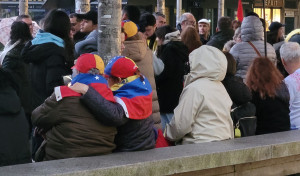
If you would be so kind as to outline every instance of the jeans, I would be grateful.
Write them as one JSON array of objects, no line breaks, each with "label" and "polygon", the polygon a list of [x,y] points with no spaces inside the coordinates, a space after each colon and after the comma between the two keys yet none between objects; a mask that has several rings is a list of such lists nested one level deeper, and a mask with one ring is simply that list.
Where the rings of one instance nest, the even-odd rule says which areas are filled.
[{"label": "jeans", "polygon": [[162,132],[163,131],[164,133],[165,127],[166,125],[170,123],[174,115],[174,113],[160,113],[161,117]]}]

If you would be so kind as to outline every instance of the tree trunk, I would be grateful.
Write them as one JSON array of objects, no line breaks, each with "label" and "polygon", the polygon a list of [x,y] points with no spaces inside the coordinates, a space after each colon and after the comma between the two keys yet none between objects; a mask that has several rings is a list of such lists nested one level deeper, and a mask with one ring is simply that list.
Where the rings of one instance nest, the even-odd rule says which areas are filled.
[{"label": "tree trunk", "polygon": [[75,0],[75,12],[79,14],[83,14],[89,12],[90,10],[90,0]]},{"label": "tree trunk", "polygon": [[108,62],[112,57],[122,54],[121,53],[121,10],[122,12],[121,5],[121,0],[98,0],[98,33],[99,31],[98,38],[98,51],[105,64],[106,66]]},{"label": "tree trunk", "polygon": [[182,0],[177,0],[176,15],[176,24],[179,24],[180,22],[181,13],[182,9]]},{"label": "tree trunk", "polygon": [[217,0],[219,1],[218,4],[218,20],[219,18],[224,16],[224,0]]},{"label": "tree trunk", "polygon": [[157,0],[157,11],[163,14],[165,14],[165,0]]},{"label": "tree trunk", "polygon": [[28,0],[19,0],[19,15],[28,15]]}]

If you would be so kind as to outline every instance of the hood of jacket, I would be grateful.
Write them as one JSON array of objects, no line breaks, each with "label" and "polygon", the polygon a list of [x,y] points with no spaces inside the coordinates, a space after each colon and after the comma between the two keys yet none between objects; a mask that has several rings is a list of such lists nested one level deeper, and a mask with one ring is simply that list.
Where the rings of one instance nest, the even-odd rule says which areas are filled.
[{"label": "hood of jacket", "polygon": [[165,35],[165,39],[163,43],[164,44],[166,44],[172,41],[181,41],[180,31],[178,30],[179,31],[172,32]]},{"label": "hood of jacket", "polygon": [[39,30],[35,37],[32,41],[32,45],[38,45],[46,43],[53,43],[60,47],[64,47],[64,43],[63,39],[62,39],[59,37],[47,32],[45,32],[41,30]]},{"label": "hood of jacket", "polygon": [[122,55],[124,55],[132,59],[136,62],[138,62],[133,58],[144,58],[147,53],[147,44],[142,40],[134,40],[130,41],[126,41],[124,42],[125,48],[123,52],[122,51]]},{"label": "hood of jacket", "polygon": [[215,81],[222,81],[224,78],[226,74],[227,68],[227,60],[224,54],[218,49],[214,47],[206,45],[204,45],[199,48],[194,50],[189,56],[190,68],[190,72],[187,76],[185,83],[185,87],[186,86],[198,79],[203,78],[210,79],[208,80]]},{"label": "hood of jacket", "polygon": [[45,43],[37,45],[32,45],[32,42],[28,42],[25,46],[23,50],[22,49],[22,54],[21,54],[25,62],[28,63],[32,62],[33,63],[38,63],[43,61],[49,57],[54,55],[58,55],[64,57],[65,57],[65,52],[63,47],[60,47],[55,44],[51,42],[49,43]]},{"label": "hood of jacket", "polygon": [[252,41],[264,40],[264,30],[262,24],[262,23],[258,17],[254,16],[249,16],[244,18],[241,27],[241,40],[245,42]]},{"label": "hood of jacket", "polygon": [[96,30],[94,30],[86,37],[87,38],[75,44],[75,50],[77,55],[80,56],[81,54],[88,53],[92,53],[97,52],[97,45],[98,35],[98,31]]}]

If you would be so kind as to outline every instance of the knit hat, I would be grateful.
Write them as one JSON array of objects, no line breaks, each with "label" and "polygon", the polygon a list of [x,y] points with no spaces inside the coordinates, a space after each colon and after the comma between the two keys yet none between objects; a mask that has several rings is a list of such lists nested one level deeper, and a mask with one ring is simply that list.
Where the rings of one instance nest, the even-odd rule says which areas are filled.
[{"label": "knit hat", "polygon": [[137,25],[133,22],[129,20],[125,20],[123,21],[122,21],[121,25],[123,28],[126,36],[125,39],[129,38],[137,34],[138,33],[138,29]]},{"label": "knit hat", "polygon": [[281,23],[274,21],[276,22],[272,22],[269,27],[269,30],[272,31],[278,30],[280,27],[284,27],[285,25],[286,24],[281,24]]},{"label": "knit hat", "polygon": [[123,78],[126,78],[134,75],[138,68],[134,61],[127,57],[123,56],[117,56],[110,60],[105,69],[104,72],[106,76],[111,76]]},{"label": "knit hat", "polygon": [[72,69],[74,68],[78,70],[78,71],[82,73],[86,73],[93,68],[94,68],[98,69],[100,74],[103,74],[104,70],[104,63],[101,57],[95,54],[91,54],[87,53],[88,54],[83,54],[77,59],[76,63],[72,68]]}]

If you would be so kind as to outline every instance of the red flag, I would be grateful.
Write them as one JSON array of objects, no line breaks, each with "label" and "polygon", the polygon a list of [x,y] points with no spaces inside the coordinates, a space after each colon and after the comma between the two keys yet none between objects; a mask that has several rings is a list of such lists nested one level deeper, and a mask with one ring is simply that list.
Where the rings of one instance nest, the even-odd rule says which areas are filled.
[{"label": "red flag", "polygon": [[237,17],[240,22],[244,21],[243,20],[243,8],[241,0],[239,0],[238,3]]}]

